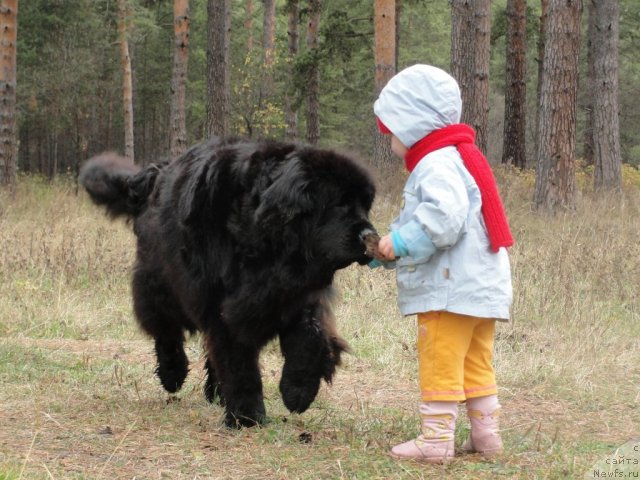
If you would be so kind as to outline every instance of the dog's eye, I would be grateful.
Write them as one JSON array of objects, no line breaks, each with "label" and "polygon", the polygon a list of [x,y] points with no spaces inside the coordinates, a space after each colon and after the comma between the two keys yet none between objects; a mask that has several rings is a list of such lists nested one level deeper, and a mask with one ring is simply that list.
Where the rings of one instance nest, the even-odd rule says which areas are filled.
[{"label": "dog's eye", "polygon": [[336,210],[342,212],[347,212],[349,209],[349,205],[346,203],[339,203],[333,208]]}]

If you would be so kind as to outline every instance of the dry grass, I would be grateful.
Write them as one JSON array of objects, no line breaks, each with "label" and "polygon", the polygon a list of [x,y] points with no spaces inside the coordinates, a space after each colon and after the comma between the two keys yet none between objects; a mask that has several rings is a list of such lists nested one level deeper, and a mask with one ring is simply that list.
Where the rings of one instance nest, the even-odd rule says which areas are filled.
[{"label": "dry grass", "polygon": [[[636,436],[640,419],[640,313],[638,295],[640,280],[640,189],[630,184],[621,199],[604,199],[582,194],[576,210],[552,217],[533,214],[528,205],[532,183],[532,175],[501,170],[499,178],[518,244],[511,251],[515,294],[512,323],[499,326],[496,348],[496,362],[504,411],[505,454],[490,463],[468,455],[443,468],[393,462],[386,454],[389,446],[415,434],[417,396],[413,318],[403,319],[396,310],[393,273],[353,267],[339,273],[337,282],[341,299],[335,308],[340,328],[354,350],[331,388],[324,387],[310,410],[302,415],[288,415],[276,393],[281,361],[274,344],[261,357],[270,422],[262,428],[230,432],[220,426],[222,410],[205,402],[201,393],[203,375],[198,338],[191,339],[187,347],[194,364],[187,385],[176,398],[167,397],[153,376],[152,346],[137,330],[131,317],[128,274],[133,255],[133,236],[125,223],[110,223],[64,180],[51,186],[34,179],[22,179],[15,199],[0,195],[0,413],[0,479],[101,478],[187,479],[450,478],[578,478],[613,448]],[[395,187],[380,195],[374,210],[375,222],[383,231],[398,205]],[[464,436],[466,427],[462,421],[458,437]]]}]

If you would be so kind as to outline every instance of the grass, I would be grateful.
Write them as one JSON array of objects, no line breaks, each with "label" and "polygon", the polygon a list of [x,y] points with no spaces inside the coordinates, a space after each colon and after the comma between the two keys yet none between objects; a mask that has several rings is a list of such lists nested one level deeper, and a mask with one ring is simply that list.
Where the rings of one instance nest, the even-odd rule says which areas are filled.
[{"label": "grass", "polygon": [[[395,305],[394,273],[351,267],[336,276],[340,298],[335,308],[340,330],[353,349],[331,388],[324,386],[310,410],[299,416],[287,413],[276,390],[281,364],[276,344],[268,346],[261,358],[269,422],[263,427],[230,432],[221,426],[222,408],[207,404],[201,393],[204,378],[198,337],[187,342],[193,369],[181,393],[167,397],[153,375],[152,345],[137,329],[130,310],[129,279],[135,241],[128,225],[110,222],[69,182],[60,180],[51,185],[34,178],[22,178],[15,198],[0,192],[0,475],[0,480],[33,479],[165,478],[170,479],[412,479],[435,478],[476,479],[503,478],[541,479],[582,478],[596,462],[638,435],[640,420],[640,308],[637,289],[640,282],[640,186],[631,171],[621,198],[600,198],[583,190],[575,210],[549,216],[533,213],[529,206],[533,175],[500,169],[498,177],[517,242],[511,253],[514,284],[513,321],[499,325],[496,342],[496,365],[503,408],[502,423],[506,452],[492,462],[466,455],[443,467],[394,462],[387,454],[389,447],[416,434],[417,383],[414,318],[401,318]],[[382,232],[398,207],[396,188],[379,195],[372,217]],[[456,441],[461,442],[468,428],[462,414]]]}]

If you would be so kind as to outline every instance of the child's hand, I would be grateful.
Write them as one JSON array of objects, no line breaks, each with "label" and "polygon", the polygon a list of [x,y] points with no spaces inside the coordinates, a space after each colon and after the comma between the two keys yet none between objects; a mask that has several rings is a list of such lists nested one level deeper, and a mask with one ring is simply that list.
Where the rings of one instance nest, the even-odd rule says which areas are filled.
[{"label": "child's hand", "polygon": [[380,240],[378,244],[378,250],[380,255],[384,257],[385,261],[392,261],[396,259],[395,253],[393,247],[393,243],[391,239],[390,235],[384,235]]}]

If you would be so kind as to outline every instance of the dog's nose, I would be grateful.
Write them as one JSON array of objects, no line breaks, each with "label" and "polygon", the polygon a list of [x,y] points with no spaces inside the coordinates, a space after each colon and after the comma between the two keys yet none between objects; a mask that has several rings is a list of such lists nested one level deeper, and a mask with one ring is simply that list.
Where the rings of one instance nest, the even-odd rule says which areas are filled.
[{"label": "dog's nose", "polygon": [[359,240],[364,244],[366,240],[372,236],[378,236],[377,232],[372,228],[365,228],[360,232],[359,236]]},{"label": "dog's nose", "polygon": [[365,248],[365,252],[364,252],[366,256],[380,260],[384,260],[384,257],[381,256],[378,249],[378,245],[380,238],[377,232],[372,228],[365,228],[360,234],[360,239]]}]

